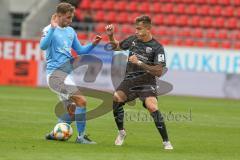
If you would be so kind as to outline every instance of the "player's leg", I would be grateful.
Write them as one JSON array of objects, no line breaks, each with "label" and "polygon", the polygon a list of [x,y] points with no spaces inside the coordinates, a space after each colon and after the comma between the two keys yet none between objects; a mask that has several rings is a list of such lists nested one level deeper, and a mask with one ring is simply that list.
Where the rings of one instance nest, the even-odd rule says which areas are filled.
[{"label": "player's leg", "polygon": [[47,77],[48,84],[50,88],[53,92],[57,93],[63,97],[68,100],[70,100],[76,104],[75,112],[74,114],[77,128],[78,132],[78,136],[76,141],[77,143],[88,144],[93,144],[96,142],[92,142],[89,138],[84,135],[86,124],[86,101],[85,97],[81,95],[81,93],[78,89],[72,77],[66,73],[59,70],[57,70],[51,75]]},{"label": "player's leg", "polygon": [[126,94],[122,91],[121,90],[117,90],[114,94],[113,97],[113,113],[116,125],[117,125],[118,131],[118,135],[115,141],[115,145],[122,145],[126,136],[126,133],[124,127],[124,111],[123,107],[124,103],[127,99],[127,98]]},{"label": "player's leg", "polygon": [[167,131],[165,123],[162,115],[158,108],[158,102],[156,97],[146,97],[144,102],[144,106],[147,108],[151,115],[154,121],[155,125],[159,132],[163,140],[164,149],[173,149],[173,148],[169,140]]},{"label": "player's leg", "polygon": [[77,143],[86,144],[95,144],[97,143],[91,140],[85,135],[86,123],[86,107],[87,103],[86,98],[82,95],[81,95],[80,91],[75,92],[70,98],[72,101],[76,103],[75,115],[75,119],[76,125],[78,132],[78,136],[76,140]]},{"label": "player's leg", "polygon": [[[66,100],[64,96],[59,95],[59,98],[61,102],[62,102],[64,107],[67,111],[67,112],[62,115],[58,118],[58,122],[56,123],[64,123],[62,122],[66,123],[71,124],[74,118],[73,115],[74,117],[74,113],[76,106],[76,104],[69,100]],[[47,134],[45,138],[48,140],[56,140],[53,133],[53,129],[49,134]]]}]

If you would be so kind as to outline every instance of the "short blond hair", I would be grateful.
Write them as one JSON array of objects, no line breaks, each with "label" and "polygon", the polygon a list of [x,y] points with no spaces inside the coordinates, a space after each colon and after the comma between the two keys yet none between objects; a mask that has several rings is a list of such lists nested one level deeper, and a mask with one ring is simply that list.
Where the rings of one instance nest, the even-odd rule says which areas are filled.
[{"label": "short blond hair", "polygon": [[71,3],[61,2],[63,3],[59,3],[56,8],[56,13],[60,13],[65,14],[69,12],[73,13],[75,11],[75,7],[70,4]]}]

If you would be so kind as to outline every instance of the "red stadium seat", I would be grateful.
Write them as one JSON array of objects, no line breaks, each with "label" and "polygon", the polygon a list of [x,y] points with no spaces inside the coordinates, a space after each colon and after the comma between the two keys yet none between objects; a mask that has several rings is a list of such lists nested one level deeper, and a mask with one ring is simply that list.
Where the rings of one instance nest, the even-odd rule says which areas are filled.
[{"label": "red stadium seat", "polygon": [[107,35],[103,34],[102,37],[102,41],[104,42],[108,42],[109,40]]},{"label": "red stadium seat", "polygon": [[228,49],[231,48],[231,42],[227,41],[223,41],[221,44],[221,47],[224,48]]},{"label": "red stadium seat", "polygon": [[200,23],[200,26],[205,27],[211,27],[212,23],[212,19],[209,15],[208,17],[204,17]]},{"label": "red stadium seat", "polygon": [[105,28],[106,24],[104,23],[97,23],[96,28],[95,26],[95,31],[99,33],[104,33],[105,32]]},{"label": "red stadium seat", "polygon": [[231,2],[231,0],[219,0],[218,3],[218,4],[223,5],[229,5]]},{"label": "red stadium seat", "polygon": [[237,23],[238,23],[236,18],[231,18],[227,20],[225,24],[225,27],[231,29],[237,28]]},{"label": "red stadium seat", "polygon": [[236,34],[236,39],[240,40],[240,33],[237,29]]},{"label": "red stadium seat", "polygon": [[77,8],[75,12],[76,19],[77,18],[80,22],[82,20],[82,16],[81,12],[79,8]]},{"label": "red stadium seat", "polygon": [[223,9],[222,10],[221,14],[222,16],[226,16],[230,17],[234,15],[234,8],[231,6],[229,6]]},{"label": "red stadium seat", "polygon": [[154,35],[158,34],[157,33],[157,28],[160,28],[158,27],[152,27],[151,29],[151,33]]},{"label": "red stadium seat", "polygon": [[[238,35],[239,31],[238,30],[234,30],[230,32],[229,30],[228,37],[229,39],[234,40],[238,39]],[[240,38],[239,37],[239,39],[240,39]]]},{"label": "red stadium seat", "polygon": [[116,22],[121,23],[128,23],[128,14],[125,12],[121,12],[116,18]]},{"label": "red stadium seat", "polygon": [[138,11],[140,12],[149,13],[150,11],[150,6],[149,2],[143,2],[145,3],[140,3],[138,7]]},{"label": "red stadium seat", "polygon": [[176,36],[178,33],[179,29],[178,28],[174,26],[175,27],[164,27],[165,29],[166,35],[170,36],[171,37],[176,37]]},{"label": "red stadium seat", "polygon": [[177,38],[173,40],[173,44],[177,46],[181,46],[184,45],[184,40],[181,38]]},{"label": "red stadium seat", "polygon": [[169,38],[164,37],[158,40],[162,45],[167,45],[171,43],[169,42],[171,42]]},{"label": "red stadium seat", "polygon": [[240,41],[236,42],[233,44],[235,49],[240,49]]},{"label": "red stadium seat", "polygon": [[194,40],[189,38],[190,39],[186,39],[184,42],[184,45],[189,46],[194,46],[195,43]]},{"label": "red stadium seat", "polygon": [[191,37],[191,32],[190,28],[184,27],[186,28],[176,28],[176,31],[174,32],[178,33],[176,35],[180,37]]},{"label": "red stadium seat", "polygon": [[105,14],[104,20],[107,22],[111,22],[111,23],[116,21],[116,17],[117,15],[115,11],[111,11],[106,13]]},{"label": "red stadium seat", "polygon": [[185,13],[190,14],[192,15],[197,13],[197,6],[195,5],[189,5],[185,11]]},{"label": "red stadium seat", "polygon": [[121,11],[126,10],[127,2],[125,1],[119,1],[115,3],[115,7],[114,7],[116,11]]},{"label": "red stadium seat", "polygon": [[167,31],[166,27],[157,27],[155,31],[156,36],[166,36],[167,35]]},{"label": "red stadium seat", "polygon": [[137,11],[137,7],[138,5],[137,6],[138,3],[134,1],[131,1],[127,6],[127,8],[125,8],[129,11],[132,11],[133,12]]},{"label": "red stadium seat", "polygon": [[234,15],[238,17],[240,17],[240,7],[238,7],[235,11]]},{"label": "red stadium seat", "polygon": [[201,19],[199,16],[195,16],[191,17],[188,21],[188,25],[194,27],[199,27]]},{"label": "red stadium seat", "polygon": [[219,28],[223,28],[226,20],[224,19],[226,18],[219,17],[214,20],[212,25],[214,26],[212,27]]},{"label": "red stadium seat", "polygon": [[125,24],[126,25],[122,25],[121,31],[126,34],[134,34],[134,30],[133,26]]},{"label": "red stadium seat", "polygon": [[202,40],[195,40],[194,45],[195,46],[202,47],[206,46],[206,42]]},{"label": "red stadium seat", "polygon": [[173,12],[179,14],[184,14],[185,12],[185,5],[183,4],[177,4],[174,8]]},{"label": "red stadium seat", "polygon": [[216,5],[218,2],[218,0],[207,0],[207,3],[210,5]]},{"label": "red stadium seat", "polygon": [[240,0],[232,0],[231,2],[232,4],[237,6],[240,5]]},{"label": "red stadium seat", "polygon": [[160,25],[164,23],[164,16],[160,14],[159,14],[153,17],[153,23],[157,25]]},{"label": "red stadium seat", "polygon": [[211,14],[209,15],[216,16],[220,16],[220,15],[222,11],[222,7],[218,6],[214,6],[216,7],[211,8],[209,13]]},{"label": "red stadium seat", "polygon": [[88,41],[92,41],[96,35],[97,34],[93,32],[89,32],[88,35],[87,41],[88,39]]},{"label": "red stadium seat", "polygon": [[85,33],[79,33],[81,32],[77,33],[77,36],[80,41],[83,40],[87,40],[88,39],[88,35]]},{"label": "red stadium seat", "polygon": [[207,5],[201,5],[203,6],[199,6],[197,9],[197,14],[202,15],[209,15],[210,7]]},{"label": "red stadium seat", "polygon": [[136,13],[128,14],[128,23],[133,24],[134,23],[136,18],[141,15],[139,14],[141,13],[134,12]]},{"label": "red stadium seat", "polygon": [[163,4],[161,8],[162,12],[167,13],[172,13],[173,11],[174,5],[171,3],[166,3],[168,4]]},{"label": "red stadium seat", "polygon": [[104,3],[104,1],[100,0],[96,0],[92,2],[91,7],[92,10],[98,10],[102,9],[102,7]]},{"label": "red stadium seat", "polygon": [[206,4],[207,2],[207,0],[195,0],[194,3],[201,4]]},{"label": "red stadium seat", "polygon": [[206,38],[215,39],[216,37],[216,30],[212,29],[208,29],[207,31],[206,29]]},{"label": "red stadium seat", "polygon": [[203,36],[203,29],[201,28],[195,28],[197,29],[192,29],[191,32],[191,36],[197,38],[202,38]]},{"label": "red stadium seat", "polygon": [[155,13],[157,13],[161,12],[161,5],[163,4],[157,2],[153,3],[153,5],[151,11]]},{"label": "red stadium seat", "polygon": [[91,4],[90,0],[83,0],[80,4],[79,2],[78,8],[85,9],[90,9]]},{"label": "red stadium seat", "polygon": [[107,0],[109,1],[104,2],[102,6],[103,9],[106,10],[113,10],[114,8],[114,6],[115,2],[111,0]]},{"label": "red stadium seat", "polygon": [[214,47],[215,48],[219,47],[219,42],[214,40],[211,41],[206,44],[210,47]]},{"label": "red stadium seat", "polygon": [[227,39],[228,38],[228,34],[227,30],[222,30],[224,29],[220,30],[219,30],[217,34],[217,38],[222,39]]},{"label": "red stadium seat", "polygon": [[101,11],[97,11],[95,14],[94,19],[95,21],[100,22],[104,21],[105,13],[106,12]]},{"label": "red stadium seat", "polygon": [[188,4],[192,4],[194,0],[182,0],[179,2],[182,2]]},{"label": "red stadium seat", "polygon": [[164,20],[164,24],[169,25],[175,25],[176,23],[176,18],[177,20],[176,15],[172,14],[171,15],[165,16],[166,17],[162,20]]},{"label": "red stadium seat", "polygon": [[180,16],[178,16],[180,17],[176,19],[176,24],[179,26],[187,26],[188,22],[188,16],[184,15]]}]

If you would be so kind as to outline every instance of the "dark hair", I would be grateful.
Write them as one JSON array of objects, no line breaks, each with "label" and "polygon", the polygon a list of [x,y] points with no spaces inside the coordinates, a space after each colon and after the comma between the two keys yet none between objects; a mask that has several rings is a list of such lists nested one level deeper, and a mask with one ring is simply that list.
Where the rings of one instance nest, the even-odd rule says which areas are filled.
[{"label": "dark hair", "polygon": [[60,13],[65,14],[68,12],[69,12],[73,13],[75,10],[74,5],[73,7],[70,3],[62,2],[64,3],[60,3],[57,5],[56,12],[56,13]]},{"label": "dark hair", "polygon": [[146,15],[144,15],[137,17],[135,20],[135,24],[137,24],[141,22],[145,25],[147,26],[151,26],[151,18],[150,17]]}]

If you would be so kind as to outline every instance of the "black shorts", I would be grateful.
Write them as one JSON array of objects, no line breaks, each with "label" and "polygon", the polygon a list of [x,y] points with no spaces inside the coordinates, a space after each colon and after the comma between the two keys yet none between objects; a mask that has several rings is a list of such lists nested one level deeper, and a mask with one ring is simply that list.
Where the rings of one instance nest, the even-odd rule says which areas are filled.
[{"label": "black shorts", "polygon": [[137,98],[138,98],[144,102],[147,97],[155,97],[157,98],[156,84],[154,83],[150,83],[138,82],[131,80],[123,80],[119,86],[116,91],[118,91],[120,90],[124,92],[127,97],[127,100],[124,102],[128,102],[133,100]]}]

